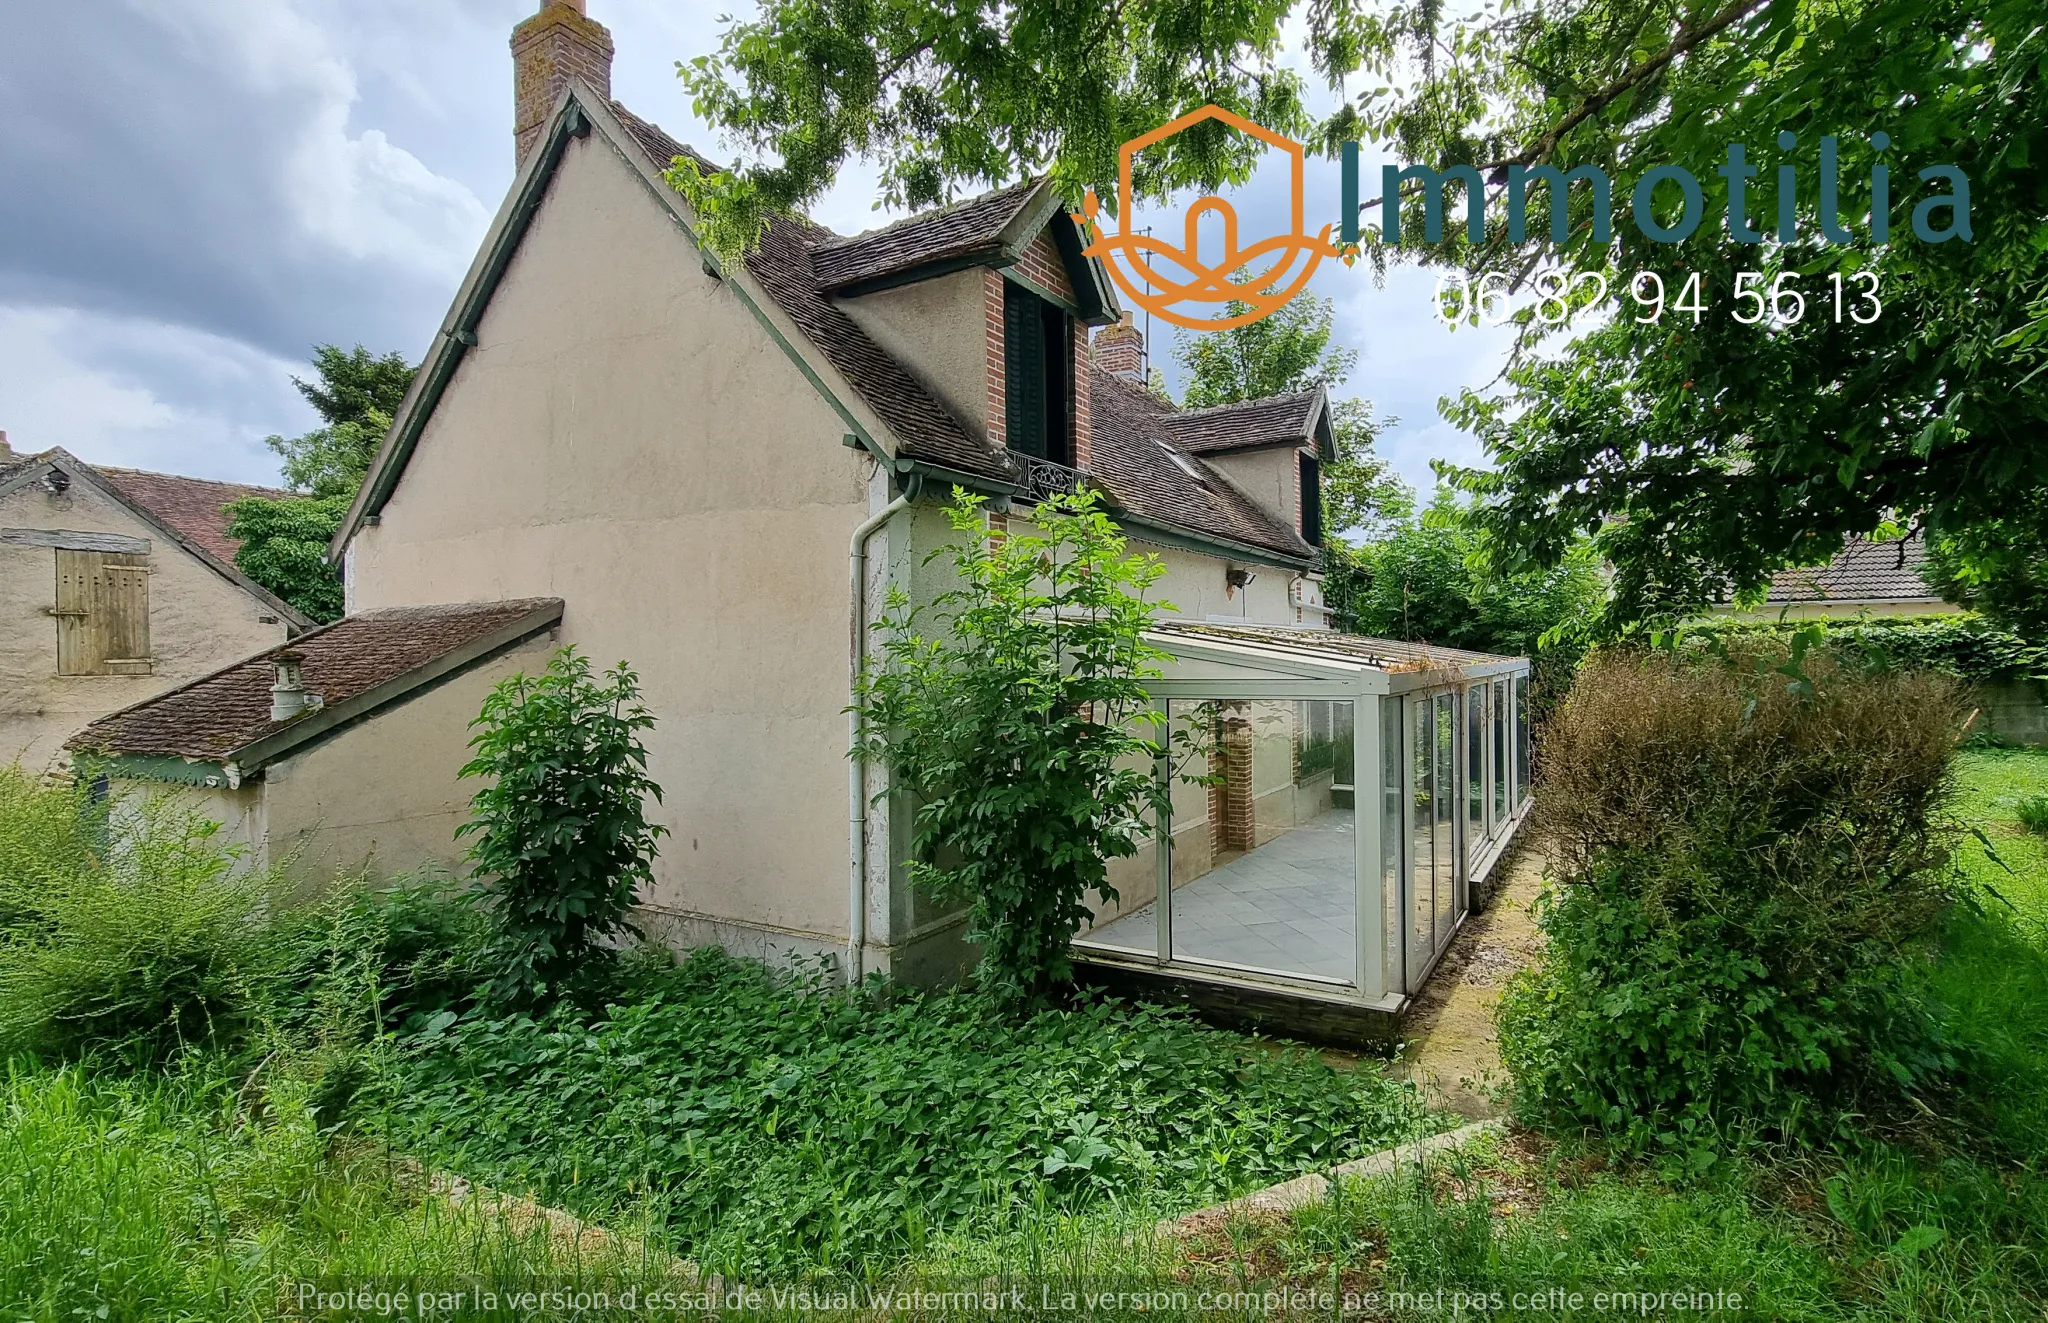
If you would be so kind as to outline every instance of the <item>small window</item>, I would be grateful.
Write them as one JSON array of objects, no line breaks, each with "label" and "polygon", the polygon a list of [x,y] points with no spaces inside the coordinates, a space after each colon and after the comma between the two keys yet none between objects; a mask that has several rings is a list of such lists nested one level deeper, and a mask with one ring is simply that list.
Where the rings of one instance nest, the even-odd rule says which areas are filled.
[{"label": "small window", "polygon": [[1073,465],[1072,431],[1073,419],[1071,379],[1074,346],[1071,320],[1065,310],[1017,285],[1005,285],[1005,388],[1007,443],[1011,450],[1066,466]]},{"label": "small window", "polygon": [[56,551],[56,605],[58,674],[70,676],[150,674],[152,669],[149,629],[148,568],[146,555],[69,550]]},{"label": "small window", "polygon": [[1299,456],[1301,531],[1302,539],[1312,545],[1319,545],[1323,538],[1319,462],[1315,456],[1302,452]]}]

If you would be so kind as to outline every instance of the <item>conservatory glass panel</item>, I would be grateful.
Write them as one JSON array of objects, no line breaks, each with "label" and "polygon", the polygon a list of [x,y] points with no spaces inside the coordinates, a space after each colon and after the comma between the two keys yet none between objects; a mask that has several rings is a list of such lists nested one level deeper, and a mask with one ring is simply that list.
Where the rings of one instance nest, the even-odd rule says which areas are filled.
[{"label": "conservatory glass panel", "polygon": [[1507,744],[1508,738],[1508,707],[1506,681],[1497,679],[1492,685],[1492,707],[1490,727],[1492,734],[1492,779],[1493,820],[1497,831],[1509,818],[1508,780],[1510,767]]},{"label": "conservatory glass panel", "polygon": [[1404,918],[1402,872],[1403,805],[1402,700],[1396,696],[1379,699],[1381,746],[1381,890],[1384,975],[1387,989],[1401,990],[1407,986],[1404,974]]},{"label": "conservatory glass panel", "polygon": [[1434,704],[1426,695],[1409,699],[1409,756],[1408,889],[1406,922],[1407,940],[1406,962],[1411,992],[1434,953],[1435,901],[1435,826],[1436,812]]},{"label": "conservatory glass panel", "polygon": [[[1106,860],[1106,879],[1117,895],[1112,901],[1090,893],[1085,899],[1093,915],[1074,938],[1075,946],[1157,959],[1161,949],[1158,934],[1160,917],[1157,904],[1161,848],[1156,834],[1147,834],[1135,856]],[[1173,812],[1169,816],[1170,829],[1179,834],[1188,806],[1201,804],[1201,787],[1183,787],[1176,776],[1172,781]],[[1182,741],[1175,741],[1168,746],[1176,753]],[[1144,733],[1152,735],[1156,728],[1147,727]],[[1175,765],[1176,758],[1170,758],[1169,767]]]},{"label": "conservatory glass panel", "polygon": [[1484,755],[1486,744],[1485,705],[1486,685],[1471,685],[1465,691],[1465,733],[1467,766],[1465,787],[1467,840],[1469,852],[1476,855],[1484,845],[1486,837],[1486,780],[1484,770]]},{"label": "conservatory glass panel", "polygon": [[1434,782],[1438,790],[1435,805],[1434,841],[1435,879],[1434,945],[1440,947],[1448,938],[1456,918],[1459,862],[1458,856],[1455,783],[1457,722],[1455,694],[1447,691],[1436,695]]},{"label": "conservatory glass panel", "polygon": [[1531,731],[1528,707],[1529,676],[1517,676],[1514,682],[1516,729],[1515,767],[1518,805],[1527,799],[1531,791],[1530,764]]},{"label": "conservatory glass panel", "polygon": [[[1207,784],[1175,790],[1173,831],[1170,952],[1173,959],[1345,984],[1357,982],[1357,864],[1354,813],[1350,795],[1337,793],[1337,743],[1348,741],[1353,722],[1351,701],[1307,702],[1296,700],[1175,700],[1168,705],[1175,724],[1194,738]],[[1149,909],[1111,925],[1157,923]]]}]

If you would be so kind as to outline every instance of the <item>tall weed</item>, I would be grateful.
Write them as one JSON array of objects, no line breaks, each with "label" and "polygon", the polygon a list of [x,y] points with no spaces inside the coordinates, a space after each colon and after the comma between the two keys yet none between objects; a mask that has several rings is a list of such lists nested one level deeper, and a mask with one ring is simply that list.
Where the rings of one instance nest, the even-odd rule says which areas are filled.
[{"label": "tall weed", "polygon": [[[255,1008],[256,986],[271,954],[263,929],[277,889],[271,873],[248,866],[244,848],[219,840],[220,826],[164,798],[140,803],[104,857],[85,856],[59,831],[16,910],[18,916],[0,950],[0,1054],[28,1051],[65,1055],[101,1047],[157,1059],[183,1046],[207,1042],[245,1029]],[[53,801],[69,792],[15,785],[0,806],[0,823],[48,820]]]}]

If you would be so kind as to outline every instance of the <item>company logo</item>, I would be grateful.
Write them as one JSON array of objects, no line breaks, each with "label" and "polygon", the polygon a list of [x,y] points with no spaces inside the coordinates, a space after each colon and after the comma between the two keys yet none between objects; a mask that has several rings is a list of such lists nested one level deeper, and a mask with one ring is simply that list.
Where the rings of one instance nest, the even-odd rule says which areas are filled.
[{"label": "company logo", "polygon": [[[1258,321],[1280,308],[1307,284],[1325,257],[1342,255],[1330,239],[1331,225],[1312,236],[1304,231],[1304,147],[1245,118],[1211,104],[1125,143],[1121,149],[1116,215],[1117,233],[1108,233],[1099,222],[1100,202],[1093,189],[1086,193],[1082,211],[1072,217],[1092,239],[1084,253],[1102,259],[1114,283],[1134,303],[1169,324],[1193,330],[1224,330]],[[1196,199],[1186,209],[1182,247],[1139,231],[1135,225],[1133,162],[1137,153],[1200,122],[1218,120],[1283,152],[1290,172],[1291,231],[1240,247],[1236,209],[1224,198],[1211,195]],[[1204,217],[1214,215],[1222,222],[1222,255],[1214,264],[1201,260],[1197,232]],[[1224,308],[1223,315],[1201,318],[1176,309],[1186,303]],[[1227,310],[1232,302],[1248,306],[1246,311],[1230,315]]]},{"label": "company logo", "polygon": [[[1174,326],[1211,332],[1251,324],[1275,312],[1306,286],[1326,256],[1356,262],[1361,243],[1360,143],[1341,143],[1340,239],[1333,244],[1330,224],[1311,236],[1304,223],[1305,150],[1297,143],[1212,103],[1125,143],[1121,149],[1115,234],[1103,229],[1099,197],[1090,189],[1074,219],[1092,239],[1083,252],[1102,260],[1113,282],[1133,303]],[[1240,247],[1236,209],[1219,195],[1199,197],[1186,209],[1180,248],[1136,228],[1132,164],[1137,153],[1201,122],[1219,121],[1282,152],[1289,170],[1291,231]],[[1730,245],[1795,244],[1802,236],[1794,133],[1778,133],[1774,186],[1747,187],[1763,173],[1740,142],[1726,143],[1726,162],[1713,171],[1725,180],[1725,226]],[[1402,197],[1420,195],[1425,243],[1442,242],[1449,214],[1462,195],[1467,242],[1481,244],[1488,234],[1489,182],[1469,163],[1436,168],[1388,164],[1381,169],[1381,239],[1388,248],[1415,241],[1402,225]],[[1532,191],[1542,186],[1551,243],[1567,242],[1570,191],[1576,185],[1591,193],[1590,238],[1603,246],[1614,238],[1614,183],[1600,166],[1517,165],[1490,181],[1505,188],[1507,240],[1518,245],[1528,241]],[[1844,224],[1841,142],[1833,134],[1819,138],[1816,218],[1822,246],[1892,243],[1893,198],[1889,134],[1880,130],[1868,135],[1868,182],[1850,179],[1851,193],[1868,197],[1866,231],[1856,234]],[[1630,185],[1627,212],[1647,242],[1682,244],[1706,221],[1706,195],[1695,174],[1668,163],[1644,170]],[[1929,193],[1911,207],[1911,233],[1921,243],[1974,242],[1969,179],[1953,164],[1936,164],[1916,171]],[[1204,262],[1197,248],[1200,223],[1212,214],[1222,222],[1222,258]],[[1699,272],[1685,283],[1678,309],[1703,312]],[[1797,276],[1786,272],[1772,284],[1773,307],[1804,299],[1780,289]],[[1764,280],[1763,272],[1738,272],[1735,299],[1759,297],[1744,284]],[[1662,276],[1640,271],[1631,287],[1653,281],[1659,316],[1664,304]],[[1765,195],[1775,204],[1775,226],[1768,232],[1751,227],[1762,216]],[[1186,303],[1219,306],[1223,315],[1201,318],[1176,309]],[[1837,322],[1843,314],[1842,275],[1832,275]],[[1876,308],[1875,273],[1865,269],[1851,278],[1874,282],[1864,296]],[[1605,295],[1606,279],[1595,270],[1570,279],[1596,281]],[[1676,215],[1669,206],[1671,188],[1679,194]],[[1185,275],[1161,271],[1163,261]]]}]

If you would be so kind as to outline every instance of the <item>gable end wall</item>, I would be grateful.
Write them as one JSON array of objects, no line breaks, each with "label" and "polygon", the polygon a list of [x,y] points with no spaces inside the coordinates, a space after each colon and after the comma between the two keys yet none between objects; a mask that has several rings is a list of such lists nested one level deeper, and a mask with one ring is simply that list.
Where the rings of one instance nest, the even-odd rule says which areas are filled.
[{"label": "gable end wall", "polygon": [[777,934],[791,949],[831,949],[844,940],[846,917],[845,717],[848,535],[869,511],[869,460],[840,444],[845,425],[732,291],[706,272],[689,240],[600,134],[569,142],[557,173],[379,523],[360,530],[350,547],[352,609],[539,596],[566,600],[561,636],[601,666],[630,661],[658,724],[647,736],[651,773],[665,795],[653,816],[670,830],[656,868],[650,918],[701,928],[738,922]]}]

